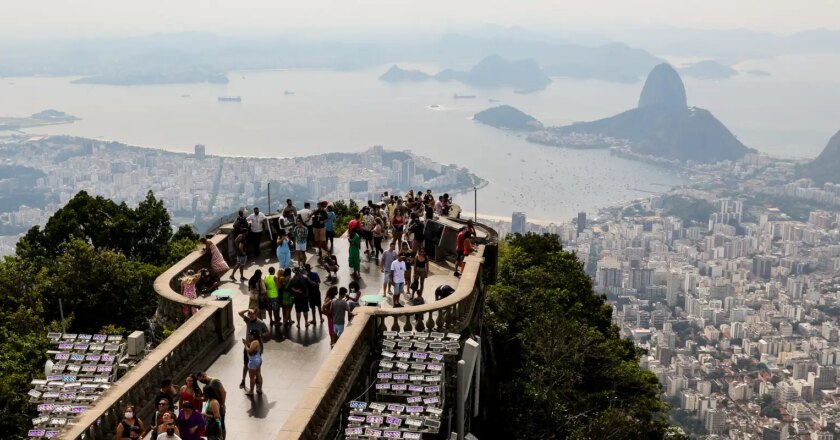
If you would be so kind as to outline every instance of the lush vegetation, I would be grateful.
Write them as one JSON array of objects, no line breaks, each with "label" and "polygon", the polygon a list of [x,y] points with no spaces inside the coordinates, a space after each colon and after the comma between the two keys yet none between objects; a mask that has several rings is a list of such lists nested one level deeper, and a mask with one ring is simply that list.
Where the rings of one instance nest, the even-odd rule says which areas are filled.
[{"label": "lush vegetation", "polygon": [[707,224],[711,215],[715,212],[715,207],[710,203],[704,200],[680,196],[669,196],[664,199],[664,215],[669,216],[674,216],[679,218],[689,225],[693,223]]},{"label": "lush vegetation", "polygon": [[352,219],[357,219],[359,215],[360,209],[356,202],[352,200],[348,203],[342,200],[338,200],[333,202],[331,206],[336,215],[336,218],[334,226],[336,238],[340,236],[346,232],[348,224]]},{"label": "lush vegetation", "polygon": [[32,378],[42,376],[47,346],[46,331],[60,329],[59,299],[65,312],[67,331],[83,333],[103,332],[118,333],[145,328],[157,305],[152,285],[155,278],[167,267],[196,247],[195,237],[188,229],[179,230],[174,240],[169,216],[163,204],[150,192],[145,200],[136,208],[80,192],[52,217],[43,228],[35,226],[19,241],[16,254],[0,262],[0,357],[0,431],[11,437],[24,436],[33,416],[27,393]]},{"label": "lush vegetation", "polygon": [[655,374],[640,370],[639,359],[643,352],[632,341],[619,338],[618,328],[611,323],[611,307],[592,290],[592,283],[574,254],[564,251],[555,235],[516,234],[500,246],[498,281],[488,291],[485,313],[492,353],[490,373],[493,392],[484,393],[485,407],[491,411],[482,430],[497,438],[520,439],[658,439],[670,434],[666,415],[668,407],[660,398],[661,388]]}]

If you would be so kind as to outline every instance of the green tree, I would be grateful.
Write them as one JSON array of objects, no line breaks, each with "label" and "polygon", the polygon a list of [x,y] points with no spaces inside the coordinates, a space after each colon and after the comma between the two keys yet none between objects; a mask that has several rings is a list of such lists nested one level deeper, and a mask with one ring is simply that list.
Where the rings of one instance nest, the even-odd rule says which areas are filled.
[{"label": "green tree", "polygon": [[182,224],[178,229],[172,237],[172,240],[175,241],[186,239],[194,241],[198,241],[200,238],[199,234],[196,232],[192,225],[186,224]]},{"label": "green tree", "polygon": [[358,218],[359,212],[359,208],[357,204],[354,200],[350,200],[349,203],[343,200],[339,200],[332,203],[332,208],[336,215],[335,226],[335,232],[336,236],[341,236],[345,231],[346,233],[348,222],[355,218]]},{"label": "green tree", "polygon": [[555,235],[512,235],[500,248],[498,281],[488,291],[485,313],[495,362],[491,370],[499,391],[491,396],[499,401],[490,405],[500,412],[489,417],[489,431],[510,439],[559,438],[588,439],[662,439],[669,431],[666,417],[667,405],[660,399],[661,387],[655,375],[639,369],[639,358],[643,353],[632,341],[621,339],[611,320],[611,309],[602,296],[594,294],[591,281],[575,255],[564,251]]},{"label": "green tree", "polygon": [[140,262],[128,260],[123,254],[108,250],[99,250],[79,239],[73,239],[61,246],[61,253],[50,267],[42,269],[38,275],[34,289],[43,299],[45,307],[44,315],[47,321],[59,319],[58,299],[62,300],[65,313],[74,318],[74,331],[93,334],[110,323],[133,330],[145,328],[147,318],[153,314],[158,303],[153,288],[153,282],[160,272],[160,268]]}]

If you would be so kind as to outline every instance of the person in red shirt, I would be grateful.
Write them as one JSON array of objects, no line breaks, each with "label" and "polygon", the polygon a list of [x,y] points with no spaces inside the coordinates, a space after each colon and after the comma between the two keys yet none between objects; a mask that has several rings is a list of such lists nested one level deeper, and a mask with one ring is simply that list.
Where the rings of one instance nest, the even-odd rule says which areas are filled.
[{"label": "person in red shirt", "polygon": [[475,232],[474,225],[472,220],[468,220],[465,226],[461,228],[458,234],[456,242],[456,252],[457,256],[456,265],[454,276],[460,277],[462,264],[465,254],[469,254],[464,252],[464,241],[468,232],[471,237],[475,237]]}]

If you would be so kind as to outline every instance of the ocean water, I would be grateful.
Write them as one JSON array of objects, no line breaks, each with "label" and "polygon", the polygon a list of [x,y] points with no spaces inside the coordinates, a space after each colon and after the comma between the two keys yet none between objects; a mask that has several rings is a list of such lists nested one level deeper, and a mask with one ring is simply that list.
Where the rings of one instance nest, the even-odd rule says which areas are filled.
[{"label": "ocean water", "polygon": [[[77,135],[176,151],[192,151],[194,144],[205,144],[208,154],[290,157],[337,151],[359,151],[378,144],[390,149],[408,149],[443,163],[453,163],[468,168],[491,183],[478,192],[478,210],[482,213],[507,216],[513,211],[525,211],[529,217],[557,221],[570,219],[579,211],[594,212],[597,208],[660,191],[684,181],[672,171],[611,156],[605,150],[573,150],[529,144],[521,135],[484,126],[469,119],[474,113],[499,104],[512,104],[551,126],[605,117],[635,106],[643,84],[615,84],[606,82],[557,79],[542,93],[516,94],[510,89],[475,89],[457,82],[385,83],[376,79],[388,66],[349,72],[306,70],[234,72],[228,85],[200,84],[144,86],[114,86],[71,84],[72,78],[0,78],[0,116],[24,116],[50,107],[83,118],[72,124],[31,129],[31,133]],[[802,80],[816,62],[801,68],[801,60],[775,59],[738,67],[770,71],[771,77],[744,75],[722,81],[685,80],[690,104],[710,109],[747,145],[775,155],[814,157],[840,125],[840,89],[835,78],[827,74],[816,80]],[[458,198],[465,211],[473,211],[473,194]],[[241,103],[217,102],[218,96],[241,96]],[[455,93],[476,95],[476,99],[452,99]],[[840,56],[824,62],[840,66]]]}]

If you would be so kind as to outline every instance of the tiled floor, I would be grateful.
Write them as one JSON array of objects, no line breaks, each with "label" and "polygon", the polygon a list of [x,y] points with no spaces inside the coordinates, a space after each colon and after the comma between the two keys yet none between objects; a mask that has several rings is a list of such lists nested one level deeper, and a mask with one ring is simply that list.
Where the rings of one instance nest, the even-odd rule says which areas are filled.
[{"label": "tiled floor", "polygon": [[[329,336],[326,323],[299,329],[294,326],[281,330],[287,339],[280,341],[273,335],[273,340],[266,343],[262,370],[264,381],[263,394],[248,398],[238,386],[242,378],[243,359],[241,339],[245,336],[245,322],[236,317],[235,343],[231,349],[220,357],[208,371],[209,375],[220,379],[228,390],[226,422],[228,439],[271,439],[278,433],[329,352]],[[363,294],[381,293],[382,277],[376,261],[365,257],[363,247],[362,256],[362,278],[359,282]],[[424,299],[428,302],[434,301],[434,289],[443,283],[456,287],[458,279],[433,266],[431,275],[426,281]],[[346,239],[338,238],[335,242],[335,250],[341,268],[339,272],[337,285],[346,287],[352,279],[347,266],[348,248]],[[238,290],[242,293],[232,297],[234,314],[248,307],[247,283],[233,283],[228,281],[221,288]],[[268,259],[264,257],[248,267],[245,276],[250,276],[259,266],[265,274],[269,265],[276,264],[276,258]],[[331,284],[325,284],[326,273],[318,266],[316,256],[310,253],[309,261],[321,276],[323,294]],[[391,307],[390,303],[383,303],[382,307]]]}]

